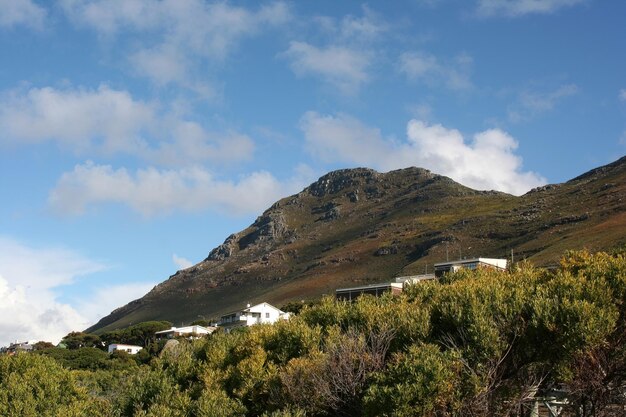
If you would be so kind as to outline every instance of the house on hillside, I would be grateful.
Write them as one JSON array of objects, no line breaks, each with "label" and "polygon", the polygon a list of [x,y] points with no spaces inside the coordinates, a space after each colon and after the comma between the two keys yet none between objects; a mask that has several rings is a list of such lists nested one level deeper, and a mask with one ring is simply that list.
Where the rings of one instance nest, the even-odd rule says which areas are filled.
[{"label": "house on hillside", "polygon": [[257,324],[271,324],[276,322],[279,320],[284,320],[289,318],[290,313],[285,312],[275,307],[268,303],[264,302],[253,306],[249,305],[244,309],[221,316],[218,326],[223,328],[227,331],[237,327],[251,326]]},{"label": "house on hillside", "polygon": [[353,287],[336,289],[335,294],[337,300],[351,301],[362,295],[367,294],[378,297],[386,293],[397,294],[401,293],[406,286],[425,281],[436,279],[441,277],[448,272],[454,272],[463,269],[468,269],[473,270],[483,268],[490,268],[500,270],[506,270],[507,266],[507,259],[482,258],[474,258],[438,263],[434,265],[435,269],[435,273],[410,276],[404,276],[395,278],[395,282],[391,282]]},{"label": "house on hillside", "polygon": [[178,337],[186,337],[191,339],[200,338],[215,331],[217,327],[205,327],[197,325],[191,325],[193,326],[177,327],[173,327],[169,329],[161,331],[156,332],[155,334],[157,338],[161,339],[165,338],[170,339]]},{"label": "house on hillside", "polygon": [[30,352],[34,350],[34,344],[27,341],[25,342],[16,342],[14,343],[10,343],[8,347],[4,347],[0,348],[0,353],[5,353],[9,355],[12,355],[19,352]]},{"label": "house on hillside", "polygon": [[110,354],[114,352],[115,351],[122,351],[132,355],[137,354],[140,350],[144,349],[140,346],[133,345],[119,344],[110,344],[108,347],[108,353]]},{"label": "house on hillside", "polygon": [[428,280],[435,279],[435,274],[422,274],[424,275],[404,276],[395,278],[395,282],[391,282],[346,288],[337,289],[335,292],[336,300],[351,301],[362,295],[367,294],[378,297],[386,293],[390,293],[394,295],[402,292],[406,285],[412,284]]},{"label": "house on hillside", "polygon": [[402,283],[404,287],[408,285],[415,284],[421,282],[432,280],[436,278],[435,274],[422,274],[420,275],[416,275],[396,277],[395,280],[396,283]]},{"label": "house on hillside", "polygon": [[336,299],[344,301],[351,301],[362,295],[369,294],[377,297],[387,293],[398,294],[402,292],[403,288],[403,283],[389,282],[390,283],[371,284],[369,285],[338,289],[335,291]]},{"label": "house on hillside", "polygon": [[434,265],[435,269],[435,276],[438,278],[449,272],[455,272],[462,269],[468,269],[473,270],[483,268],[490,268],[504,271],[507,267],[507,259],[481,258],[473,258],[471,259],[466,259],[447,262],[438,263]]}]

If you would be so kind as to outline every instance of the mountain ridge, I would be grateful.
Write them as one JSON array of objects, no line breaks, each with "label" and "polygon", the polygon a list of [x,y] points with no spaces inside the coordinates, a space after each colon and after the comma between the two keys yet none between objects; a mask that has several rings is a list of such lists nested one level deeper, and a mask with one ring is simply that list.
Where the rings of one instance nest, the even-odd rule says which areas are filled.
[{"label": "mountain ridge", "polygon": [[555,262],[564,250],[587,247],[592,250],[606,249],[626,243],[626,189],[626,156],[612,163],[593,169],[566,182],[538,187],[519,197],[496,191],[474,190],[426,169],[413,167],[381,173],[368,168],[343,169],[327,173],[299,193],[281,199],[267,209],[248,227],[227,237],[223,243],[210,251],[205,259],[194,266],[178,272],[156,286],[145,296],[115,310],[88,330],[107,330],[146,320],[193,321],[198,315],[213,317],[249,302],[267,301],[279,304],[290,300],[316,297],[340,287],[384,281],[395,276],[422,272],[448,254],[461,257],[478,256],[506,257],[512,248],[518,257],[525,257],[539,264]]}]

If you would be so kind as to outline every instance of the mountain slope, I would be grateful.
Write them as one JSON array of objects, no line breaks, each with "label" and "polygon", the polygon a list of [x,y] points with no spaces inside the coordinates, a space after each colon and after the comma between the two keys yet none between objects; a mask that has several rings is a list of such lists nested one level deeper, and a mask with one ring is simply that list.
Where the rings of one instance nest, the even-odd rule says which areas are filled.
[{"label": "mountain slope", "polygon": [[520,197],[492,191],[476,191],[424,169],[410,168],[384,173],[362,168],[335,171],[325,175],[298,194],[280,200],[267,210],[249,227],[228,237],[224,243],[211,251],[205,260],[170,277],[140,299],[116,310],[92,327],[90,331],[111,329],[146,320],[164,319],[176,322],[195,320],[198,316],[214,317],[250,302],[268,301],[279,305],[286,301],[330,294],[338,287],[385,281],[395,276],[419,273],[432,269],[433,263],[462,256],[508,257],[513,249],[516,258],[529,258],[539,265],[555,262],[564,250],[582,248],[600,250],[626,244],[626,156],[613,163],[593,170],[563,184],[549,185],[535,189]]}]

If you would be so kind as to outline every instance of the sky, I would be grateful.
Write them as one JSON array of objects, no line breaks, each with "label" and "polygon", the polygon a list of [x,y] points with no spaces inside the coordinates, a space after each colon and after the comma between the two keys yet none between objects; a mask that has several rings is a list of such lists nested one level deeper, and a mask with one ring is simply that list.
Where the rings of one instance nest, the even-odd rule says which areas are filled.
[{"label": "sky", "polygon": [[274,201],[297,192],[330,170],[366,166],[382,172],[413,166],[426,168],[477,189],[494,189],[518,195],[543,184],[563,182],[593,168],[613,161],[626,154],[626,2],[605,0],[470,0],[324,1],[86,0],[0,0],[0,346],[19,339],[57,341],[70,331],[84,329],[113,310],[142,295],[177,271],[201,261],[229,235],[246,227]]}]

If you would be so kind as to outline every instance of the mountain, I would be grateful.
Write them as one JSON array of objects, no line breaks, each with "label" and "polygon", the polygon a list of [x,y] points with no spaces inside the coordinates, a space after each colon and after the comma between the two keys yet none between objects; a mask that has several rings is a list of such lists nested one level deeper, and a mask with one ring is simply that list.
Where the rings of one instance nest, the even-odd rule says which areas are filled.
[{"label": "mountain", "polygon": [[265,301],[279,305],[287,301],[305,299],[334,293],[335,288],[387,281],[396,276],[415,274],[431,271],[434,263],[460,257],[510,257],[511,251],[516,259],[526,258],[539,265],[551,265],[566,249],[606,250],[626,243],[626,156],[615,162],[588,172],[565,183],[536,188],[519,197],[495,191],[476,191],[422,168],[410,168],[383,173],[363,168],[341,170],[328,173],[299,193],[276,202],[246,229],[232,235],[210,252],[205,260],[170,277],[141,298],[121,307],[102,319],[87,331],[108,330],[147,320],[192,321],[200,316],[215,317],[250,303]]}]

